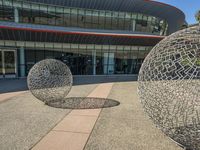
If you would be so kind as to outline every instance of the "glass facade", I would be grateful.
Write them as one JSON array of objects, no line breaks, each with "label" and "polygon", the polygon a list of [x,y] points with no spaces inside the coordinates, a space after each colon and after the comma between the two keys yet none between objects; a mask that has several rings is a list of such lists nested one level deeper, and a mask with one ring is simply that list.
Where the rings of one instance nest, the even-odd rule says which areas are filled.
[{"label": "glass facade", "polygon": [[116,30],[133,31],[140,32],[149,33],[157,35],[166,35],[168,26],[166,21],[162,19],[144,14],[136,13],[124,12],[120,12],[104,10],[94,10],[79,8],[73,8],[56,6],[27,2],[23,1],[7,0],[0,0],[0,20],[9,21],[16,21],[22,23],[26,23],[37,24],[58,26],[69,27],[73,27],[93,29]]},{"label": "glass facade", "polygon": [[[157,41],[161,40],[162,36],[155,36],[157,39],[152,36],[145,36],[148,35],[167,35],[168,26],[167,22],[163,19],[145,14],[138,13],[103,10],[99,10],[65,7],[40,3],[36,3],[20,0],[0,0],[0,21],[5,21],[19,23],[30,24],[49,25],[54,27],[50,29],[54,32],[41,31],[23,30],[1,29],[1,34],[4,39],[0,40],[0,46],[15,49],[17,56],[16,66],[17,76],[22,76],[27,75],[32,66],[39,61],[48,58],[54,58],[62,61],[70,67],[73,75],[101,75],[124,74],[138,74],[139,70],[144,59]],[[57,26],[64,27],[72,27],[75,31],[78,29],[96,29],[92,32],[99,31],[113,30],[112,34],[119,31],[122,33],[130,33],[128,37],[122,36],[124,37],[105,35],[101,36],[93,35],[83,35],[57,34],[56,29]],[[2,67],[2,57],[0,52],[0,76],[3,74],[1,70],[6,70],[5,65]],[[132,37],[135,33],[142,34],[142,38]],[[84,32],[89,30],[80,30]],[[121,32],[122,31],[130,31],[128,32]],[[119,40],[122,43],[118,43]]]},{"label": "glass facade", "polygon": [[69,48],[61,49],[63,50],[57,49],[52,50],[48,48],[41,49],[31,48],[25,48],[25,57],[26,75],[32,66],[37,62],[46,58],[54,58],[62,61],[69,66],[74,76],[75,75],[98,75],[121,74],[137,74],[144,58],[148,54],[152,47],[134,46],[106,45],[80,45],[70,44]]}]

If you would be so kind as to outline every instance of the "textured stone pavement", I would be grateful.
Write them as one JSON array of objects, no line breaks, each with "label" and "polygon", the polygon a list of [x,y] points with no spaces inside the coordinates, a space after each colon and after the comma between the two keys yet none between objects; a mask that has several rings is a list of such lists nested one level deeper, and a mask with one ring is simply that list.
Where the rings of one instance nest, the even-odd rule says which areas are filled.
[{"label": "textured stone pavement", "polygon": [[[76,145],[77,150],[85,149],[88,150],[180,150],[182,149],[156,128],[143,112],[137,94],[137,82],[123,82],[119,83],[114,83],[109,93],[108,90],[101,91],[103,90],[102,84],[97,85],[93,84],[88,85],[74,86],[68,96],[83,96],[108,95],[108,98],[114,99],[122,103],[118,106],[110,108],[87,110],[66,110],[49,107],[37,100],[28,92],[23,93],[7,99],[0,103],[0,149],[5,150],[20,150],[33,148],[34,149],[48,149],[48,145],[45,146],[45,142],[41,145],[39,144],[48,139],[46,144],[51,143],[54,145],[60,145],[62,149],[73,150],[76,148],[70,146]],[[68,143],[67,147],[62,145],[63,142]],[[65,132],[70,129],[75,132]],[[74,133],[78,130],[80,130],[78,134]],[[58,132],[63,132],[58,136]]]},{"label": "textured stone pavement", "polygon": [[85,148],[87,150],[183,150],[167,137],[158,129],[154,125],[148,118],[144,113],[137,94],[137,82],[124,82],[120,83],[115,83],[108,97],[109,98],[117,100],[121,103],[118,107],[106,108],[102,110],[100,115]]},{"label": "textured stone pavement", "polygon": [[[41,150],[45,149],[52,150],[79,150],[84,149],[84,147],[92,131],[98,117],[101,111],[101,109],[85,109],[81,110],[73,110],[60,122],[32,149],[35,150]],[[112,83],[105,83],[99,85],[87,96],[90,97],[94,97],[107,98],[107,97],[111,90],[113,85]],[[59,142],[57,142],[57,139],[59,139]]]},{"label": "textured stone pavement", "polygon": [[[28,92],[26,92],[17,96],[11,97],[7,99],[0,103],[0,150],[27,150],[34,146],[39,140],[43,137],[60,121],[72,110],[57,109],[45,105],[34,97]],[[69,94],[69,96],[87,96],[97,85],[87,85],[85,86],[74,86],[72,90]],[[2,97],[2,94],[0,94],[0,97]]]}]

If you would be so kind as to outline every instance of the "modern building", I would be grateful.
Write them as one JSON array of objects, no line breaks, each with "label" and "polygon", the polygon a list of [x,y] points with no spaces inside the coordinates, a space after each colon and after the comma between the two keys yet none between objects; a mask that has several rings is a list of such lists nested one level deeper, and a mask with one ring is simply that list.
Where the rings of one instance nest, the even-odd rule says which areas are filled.
[{"label": "modern building", "polygon": [[0,0],[0,77],[23,77],[27,75],[31,67],[37,62],[46,58],[53,58],[58,59],[69,65],[73,75],[101,75],[124,74],[138,74],[139,69],[145,57],[152,48],[156,44],[166,36],[180,29],[185,22],[185,16],[182,11],[172,6],[163,3],[147,0]]}]

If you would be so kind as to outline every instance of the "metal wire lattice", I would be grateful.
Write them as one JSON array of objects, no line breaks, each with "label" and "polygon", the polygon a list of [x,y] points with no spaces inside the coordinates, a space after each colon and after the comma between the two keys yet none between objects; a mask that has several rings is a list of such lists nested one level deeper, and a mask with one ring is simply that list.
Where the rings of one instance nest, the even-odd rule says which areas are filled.
[{"label": "metal wire lattice", "polygon": [[138,79],[139,83],[138,92],[145,111],[157,126],[168,136],[188,149],[196,150],[200,150],[200,81],[200,26],[195,26],[177,32],[167,37],[155,46],[146,58],[140,70]]},{"label": "metal wire lattice", "polygon": [[70,92],[72,85],[72,75],[70,70],[67,65],[58,60],[52,59],[45,59],[35,64],[31,69],[28,75],[27,79],[28,87],[31,92],[35,97],[44,102],[53,101],[58,101],[63,99]]}]

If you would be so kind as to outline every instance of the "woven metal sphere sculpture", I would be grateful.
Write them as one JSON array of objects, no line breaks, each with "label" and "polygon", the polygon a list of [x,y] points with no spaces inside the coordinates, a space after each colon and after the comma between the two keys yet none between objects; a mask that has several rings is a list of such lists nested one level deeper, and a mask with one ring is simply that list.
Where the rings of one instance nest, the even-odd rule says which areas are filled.
[{"label": "woven metal sphere sculpture", "polygon": [[196,150],[200,150],[200,79],[200,26],[195,26],[177,32],[167,37],[155,46],[145,59],[140,70],[138,79],[139,83],[138,91],[140,96],[141,102],[146,112],[153,121],[165,134],[178,143],[184,147],[188,149]]},{"label": "woven metal sphere sculpture", "polygon": [[28,75],[27,81],[29,90],[30,90],[33,95],[40,100],[46,103],[50,101],[56,101],[63,100],[64,97],[70,92],[72,85],[72,75],[70,70],[67,65],[66,65],[62,62],[58,60],[52,59],[45,59],[35,64],[31,69]]}]

